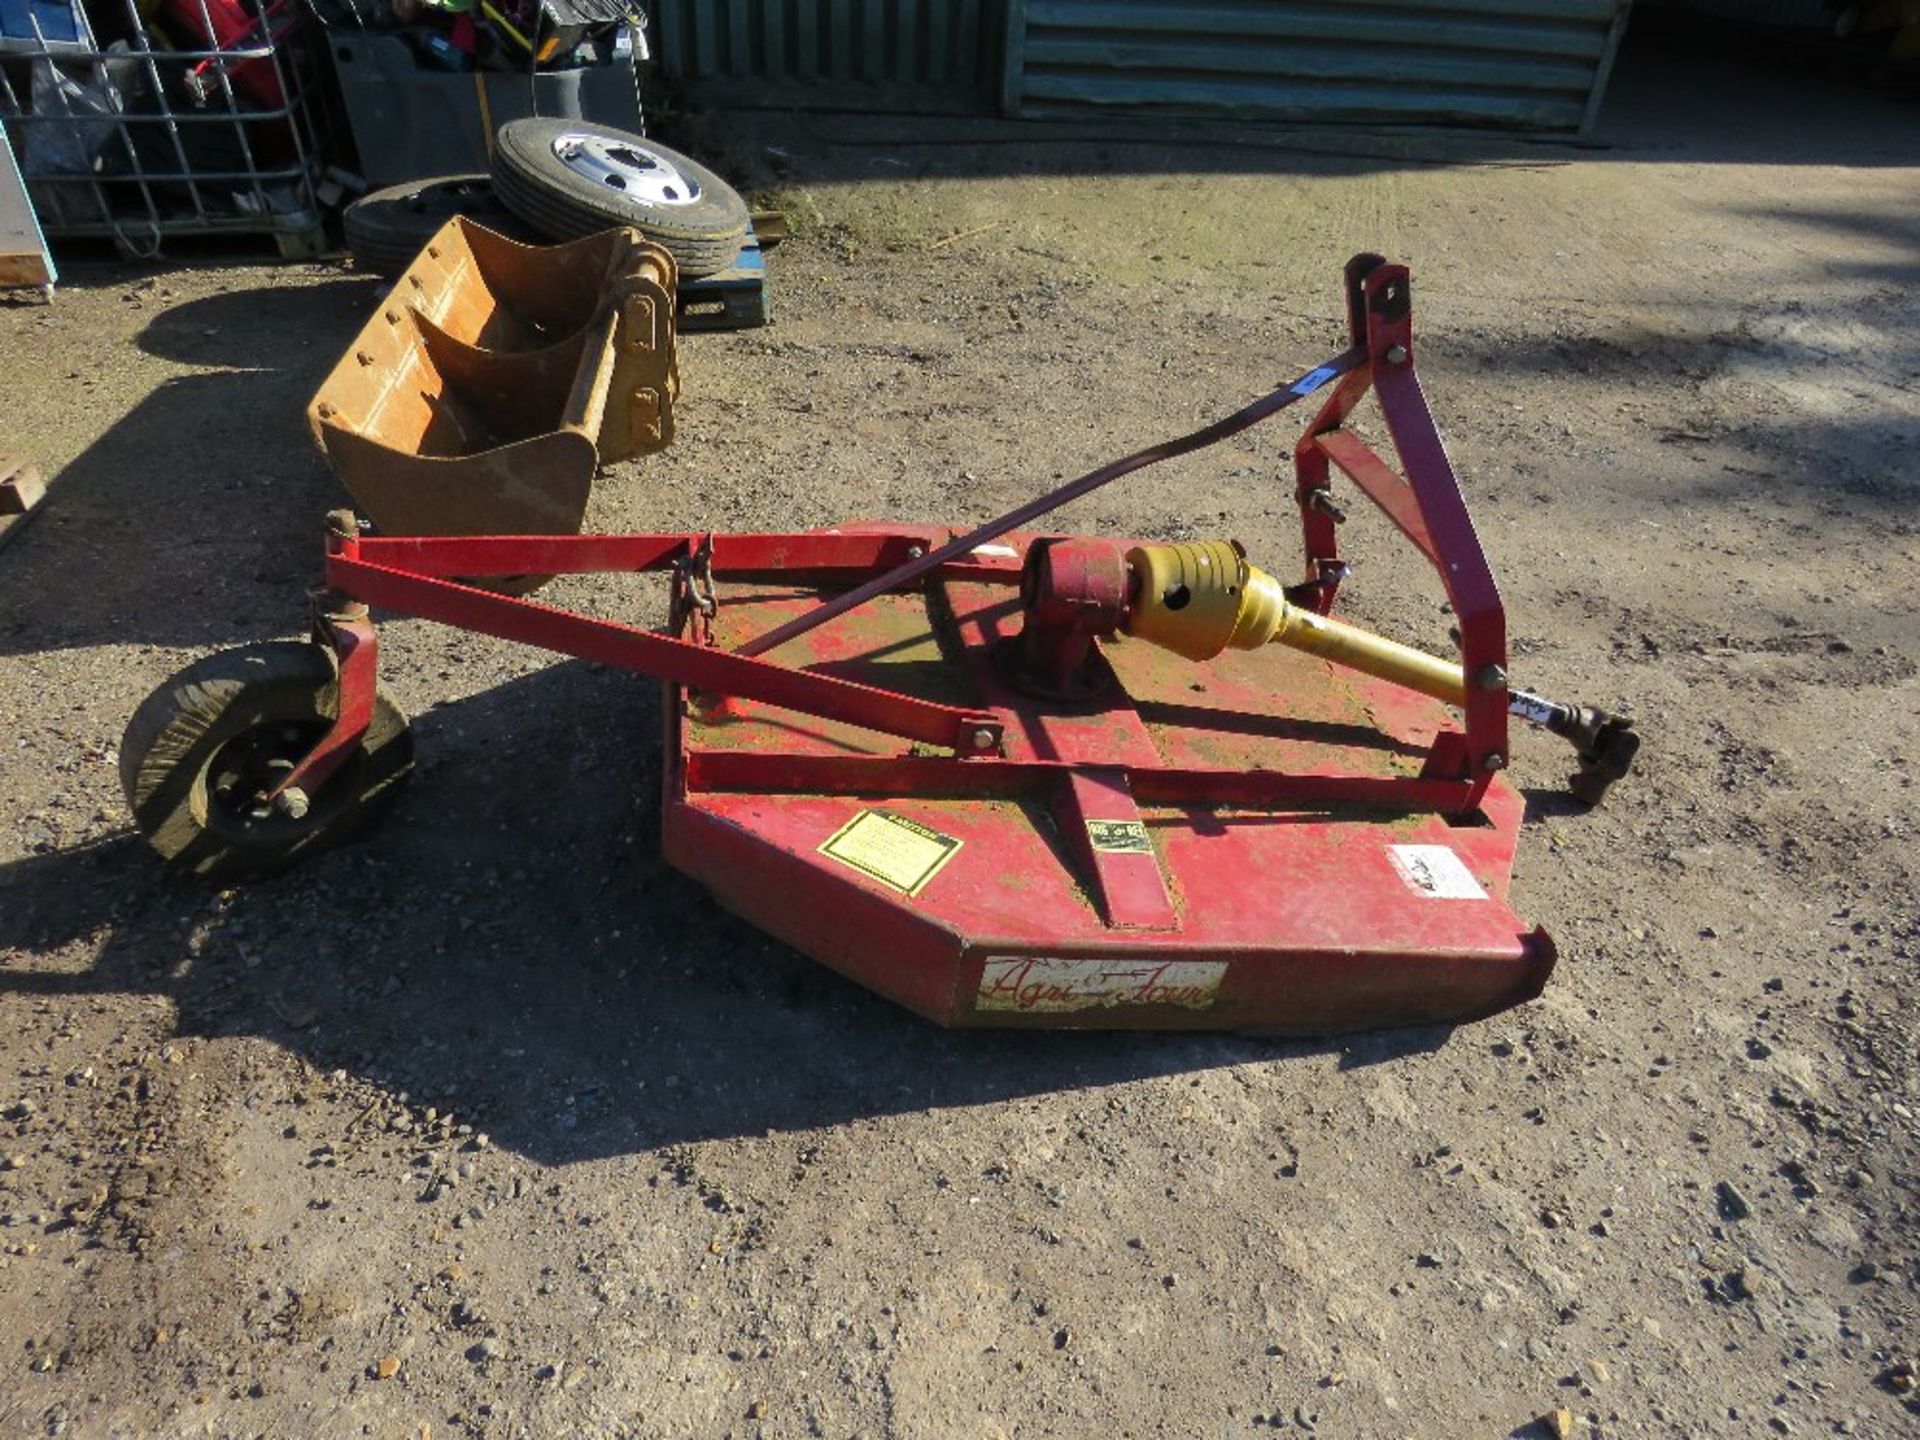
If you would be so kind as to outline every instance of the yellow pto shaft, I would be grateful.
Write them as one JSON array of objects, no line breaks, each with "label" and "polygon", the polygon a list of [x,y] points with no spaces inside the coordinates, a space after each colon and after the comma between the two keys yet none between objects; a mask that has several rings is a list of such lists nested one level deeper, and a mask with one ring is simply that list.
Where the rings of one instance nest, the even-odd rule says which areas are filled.
[{"label": "yellow pto shaft", "polygon": [[1461,707],[1466,690],[1460,665],[1289,603],[1275,578],[1247,562],[1238,545],[1223,541],[1141,545],[1129,551],[1126,560],[1135,580],[1125,632],[1194,660],[1210,659],[1228,649],[1252,649],[1278,642]]}]

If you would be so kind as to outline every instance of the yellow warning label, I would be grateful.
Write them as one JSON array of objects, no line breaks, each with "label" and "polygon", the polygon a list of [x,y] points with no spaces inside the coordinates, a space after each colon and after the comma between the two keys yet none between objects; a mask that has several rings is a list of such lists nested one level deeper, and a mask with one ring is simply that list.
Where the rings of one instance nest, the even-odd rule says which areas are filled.
[{"label": "yellow warning label", "polygon": [[1087,820],[1087,827],[1092,848],[1096,851],[1126,853],[1145,853],[1152,850],[1145,823],[1137,821]]},{"label": "yellow warning label", "polygon": [[917,895],[962,846],[962,841],[907,818],[884,812],[863,810],[819,847],[820,852],[907,895]]}]

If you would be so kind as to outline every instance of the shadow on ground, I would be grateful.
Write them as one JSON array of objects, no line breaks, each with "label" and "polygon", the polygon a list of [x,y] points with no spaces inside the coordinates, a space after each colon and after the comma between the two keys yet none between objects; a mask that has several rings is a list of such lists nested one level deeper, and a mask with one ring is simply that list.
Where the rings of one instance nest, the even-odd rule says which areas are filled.
[{"label": "shadow on ground", "polygon": [[165,875],[134,835],[0,867],[0,949],[45,955],[80,941],[95,951],[86,969],[0,969],[0,990],[62,998],[144,991],[171,999],[181,1035],[263,1035],[327,1069],[342,1067],[453,1113],[540,1162],[563,1163],[695,1140],[814,1128],[887,1113],[959,1107],[1253,1061],[1339,1052],[1342,1065],[1362,1065],[1438,1049],[1450,1033],[1441,1027],[1307,1045],[1222,1036],[946,1032],[862,991],[721,911],[698,886],[667,869],[657,850],[657,687],[582,662],[565,662],[417,719],[423,769],[379,834],[274,881],[221,896]]},{"label": "shadow on ground", "polygon": [[366,317],[377,289],[369,279],[343,279],[315,286],[237,290],[173,306],[157,314],[138,338],[139,348],[159,358],[206,369],[162,383],[53,478],[42,516],[11,545],[0,579],[0,656],[109,643],[222,644],[299,623],[302,592],[316,577],[323,518],[342,494],[305,431],[303,413],[308,399]]}]

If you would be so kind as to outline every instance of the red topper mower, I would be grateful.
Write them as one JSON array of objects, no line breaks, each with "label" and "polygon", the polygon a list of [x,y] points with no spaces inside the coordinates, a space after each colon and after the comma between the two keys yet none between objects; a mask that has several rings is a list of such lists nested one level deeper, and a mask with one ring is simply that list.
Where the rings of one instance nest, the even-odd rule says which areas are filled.
[{"label": "red topper mower", "polygon": [[[952,1025],[1214,1028],[1301,1034],[1475,1019],[1537,995],[1555,961],[1552,940],[1515,917],[1506,897],[1524,801],[1504,779],[1511,715],[1571,739],[1579,756],[1573,792],[1591,804],[1628,769],[1639,740],[1625,719],[1510,687],[1502,605],[1415,373],[1407,269],[1366,254],[1346,269],[1351,348],[1223,421],[1108,465],[963,536],[941,527],[861,526],[816,533],[397,537],[366,535],[350,512],[334,513],[312,642],[260,646],[210,657],[165,683],[135,714],[122,750],[123,779],[139,826],[175,866],[224,883],[271,871],[352,835],[389,799],[411,764],[405,720],[378,692],[371,604],[667,680],[664,855],[731,909],[806,954],[933,1020]],[[1294,451],[1306,573],[1285,587],[1227,541],[1167,544],[1030,534],[1040,516],[1134,470],[1219,442],[1321,391],[1327,396]],[[1459,656],[1442,660],[1332,617],[1342,576],[1330,477],[1337,467],[1438,571],[1458,622]],[[652,633],[483,586],[488,577],[671,571],[674,598],[666,629]],[[1369,390],[1378,397],[1398,467],[1342,427]]]}]

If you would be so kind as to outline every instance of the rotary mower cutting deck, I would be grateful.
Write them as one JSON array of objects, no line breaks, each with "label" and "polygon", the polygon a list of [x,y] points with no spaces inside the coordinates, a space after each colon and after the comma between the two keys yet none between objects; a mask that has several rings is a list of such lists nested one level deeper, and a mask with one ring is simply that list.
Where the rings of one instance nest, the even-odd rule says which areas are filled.
[{"label": "rotary mower cutting deck", "polygon": [[[1502,606],[1415,374],[1407,269],[1362,255],[1346,271],[1351,347],[1222,422],[1111,464],[973,531],[884,524],[789,535],[373,536],[336,511],[311,645],[270,645],[209,657],[158,689],[132,721],[122,774],[140,827],[178,867],[224,882],[270,871],[357,832],[391,796],[411,761],[405,722],[377,693],[374,605],[665,679],[665,857],[754,924],[875,991],[944,1024],[1232,1029],[1301,1034],[1478,1018],[1538,994],[1555,960],[1552,941],[1514,915],[1506,895],[1524,801],[1504,780],[1510,715],[1566,736],[1578,751],[1572,790],[1591,804],[1627,769],[1639,740],[1622,718],[1509,687]],[[1231,436],[1320,391],[1327,396],[1294,451],[1307,563],[1300,582],[1283,586],[1228,541],[1162,544],[1035,533],[1040,516],[1124,474]],[[1342,577],[1331,476],[1336,469],[1378,505],[1439,574],[1458,622],[1459,656],[1432,657],[1334,619]],[[569,612],[482,584],[489,577],[669,571],[672,614],[658,633]],[[1397,468],[1343,426],[1370,390],[1378,398]]]}]

